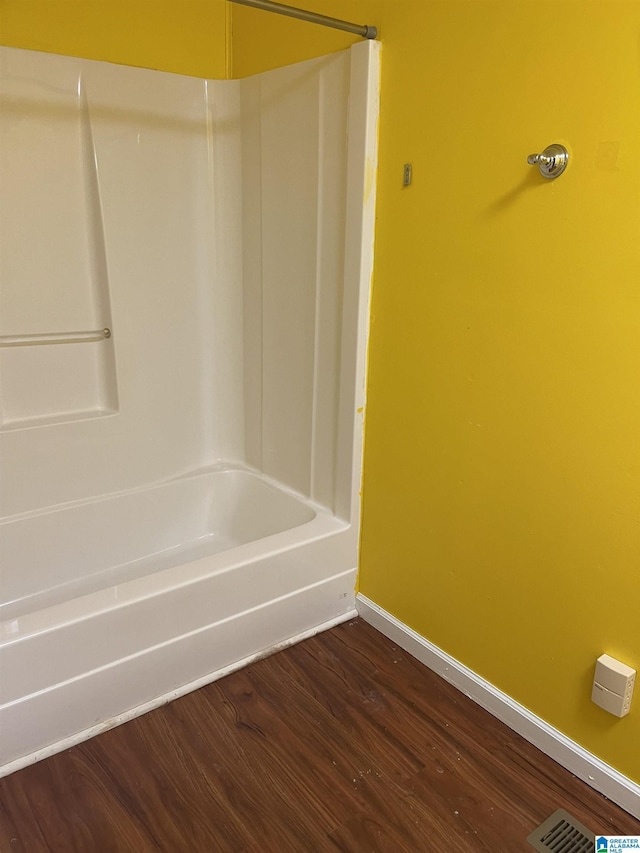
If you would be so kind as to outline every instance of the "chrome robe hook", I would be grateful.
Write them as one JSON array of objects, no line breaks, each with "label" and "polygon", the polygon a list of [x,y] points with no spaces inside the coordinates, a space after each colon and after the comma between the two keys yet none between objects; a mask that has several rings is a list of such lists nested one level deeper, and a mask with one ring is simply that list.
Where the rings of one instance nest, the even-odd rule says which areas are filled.
[{"label": "chrome robe hook", "polygon": [[545,148],[543,152],[539,154],[532,154],[528,156],[527,161],[530,165],[538,165],[540,173],[544,178],[555,178],[562,174],[566,168],[569,158],[569,153],[563,145],[555,143]]}]

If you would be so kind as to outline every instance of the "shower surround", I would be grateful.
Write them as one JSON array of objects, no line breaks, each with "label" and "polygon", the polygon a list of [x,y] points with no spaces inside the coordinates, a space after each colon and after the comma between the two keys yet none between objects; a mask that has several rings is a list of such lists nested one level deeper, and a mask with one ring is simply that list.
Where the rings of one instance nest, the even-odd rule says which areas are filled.
[{"label": "shower surround", "polygon": [[366,331],[373,250],[379,63],[379,44],[367,41],[345,52],[237,81],[211,81],[9,48],[0,48],[0,613],[0,773],[8,773],[223,675],[260,655],[353,615],[358,536]]}]

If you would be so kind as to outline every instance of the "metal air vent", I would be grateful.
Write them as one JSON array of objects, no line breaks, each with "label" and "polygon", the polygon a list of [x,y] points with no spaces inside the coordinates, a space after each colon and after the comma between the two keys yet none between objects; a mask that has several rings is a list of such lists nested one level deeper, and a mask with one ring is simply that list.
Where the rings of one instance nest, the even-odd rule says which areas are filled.
[{"label": "metal air vent", "polygon": [[564,810],[560,809],[555,812],[530,834],[527,839],[528,843],[540,853],[580,853],[593,853],[595,839],[595,835],[583,825]]}]

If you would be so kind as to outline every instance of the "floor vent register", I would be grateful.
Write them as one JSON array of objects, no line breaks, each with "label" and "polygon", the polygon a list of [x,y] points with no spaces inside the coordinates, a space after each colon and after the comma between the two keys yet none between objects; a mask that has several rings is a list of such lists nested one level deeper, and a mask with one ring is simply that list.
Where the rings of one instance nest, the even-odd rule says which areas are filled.
[{"label": "floor vent register", "polygon": [[560,809],[555,812],[530,834],[527,839],[528,843],[540,853],[593,853],[595,838],[594,834],[564,810]]}]

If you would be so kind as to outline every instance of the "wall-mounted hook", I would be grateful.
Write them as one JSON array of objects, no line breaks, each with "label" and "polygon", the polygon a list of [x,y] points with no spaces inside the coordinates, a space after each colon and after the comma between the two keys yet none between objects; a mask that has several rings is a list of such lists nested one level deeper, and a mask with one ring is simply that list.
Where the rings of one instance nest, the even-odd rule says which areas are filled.
[{"label": "wall-mounted hook", "polygon": [[540,154],[532,154],[528,156],[527,161],[530,165],[538,165],[541,175],[546,178],[554,178],[559,176],[566,168],[569,158],[569,153],[563,145],[555,143],[550,145]]}]

